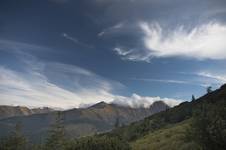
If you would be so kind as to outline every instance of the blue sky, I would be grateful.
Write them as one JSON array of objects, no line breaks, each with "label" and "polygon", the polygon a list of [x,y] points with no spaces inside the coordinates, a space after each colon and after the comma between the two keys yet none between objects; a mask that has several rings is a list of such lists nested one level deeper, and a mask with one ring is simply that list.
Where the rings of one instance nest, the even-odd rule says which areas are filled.
[{"label": "blue sky", "polygon": [[184,100],[190,100],[193,93],[196,97],[204,94],[208,85],[217,88],[226,82],[226,17],[226,2],[222,0],[193,0],[189,1],[181,0],[87,0],[42,0],[38,1],[32,0],[15,1],[17,0],[1,0],[0,5],[0,105],[22,105],[36,107],[48,106],[62,108],[68,108],[84,106],[101,101],[112,102],[135,106],[143,105],[147,106],[157,100],[163,100],[170,105],[175,105]]}]

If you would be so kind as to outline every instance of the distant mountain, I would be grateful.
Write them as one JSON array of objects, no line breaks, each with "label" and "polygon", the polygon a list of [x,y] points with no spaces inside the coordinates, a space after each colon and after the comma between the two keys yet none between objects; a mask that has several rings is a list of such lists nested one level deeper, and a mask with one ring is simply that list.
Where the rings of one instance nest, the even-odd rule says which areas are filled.
[{"label": "distant mountain", "polygon": [[[68,136],[73,137],[77,137],[96,133],[105,132],[113,129],[117,119],[119,121],[119,125],[126,125],[132,122],[140,120],[146,117],[165,110],[170,107],[163,102],[159,101],[154,103],[148,108],[134,108],[122,106],[115,104],[108,104],[104,102],[101,102],[86,108],[73,109],[62,112],[64,116],[64,122],[67,133]],[[12,117],[0,120],[0,135],[6,135],[13,129],[13,125],[19,122],[22,124],[24,132],[27,136],[36,141],[38,141],[40,137],[45,137],[46,132],[50,126],[54,121],[56,113],[54,112],[49,112],[41,114],[24,115],[17,117]]]},{"label": "distant mountain", "polygon": [[153,114],[157,112],[161,112],[160,111],[169,109],[170,107],[167,105],[162,101],[158,101],[154,102],[152,105],[151,104],[149,108],[150,110]]},{"label": "distant mountain", "polygon": [[9,118],[9,117],[22,116],[26,116],[34,114],[48,113],[52,111],[54,111],[54,110],[47,107],[39,108],[29,109],[28,107],[20,106],[11,106],[4,105],[0,106],[0,119]]}]

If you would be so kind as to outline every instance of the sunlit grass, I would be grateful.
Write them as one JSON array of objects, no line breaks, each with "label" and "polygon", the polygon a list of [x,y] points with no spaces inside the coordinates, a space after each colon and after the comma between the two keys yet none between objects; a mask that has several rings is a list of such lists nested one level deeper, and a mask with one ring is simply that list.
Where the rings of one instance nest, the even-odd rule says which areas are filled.
[{"label": "sunlit grass", "polygon": [[175,125],[171,125],[166,127],[167,128],[160,129],[151,133],[150,133],[142,138],[135,141],[131,143],[132,149],[137,150],[160,150],[158,149],[165,150],[198,150],[199,148],[195,143],[190,141],[186,140],[186,130],[189,128],[189,124],[190,120],[186,120],[185,122],[179,123]]}]

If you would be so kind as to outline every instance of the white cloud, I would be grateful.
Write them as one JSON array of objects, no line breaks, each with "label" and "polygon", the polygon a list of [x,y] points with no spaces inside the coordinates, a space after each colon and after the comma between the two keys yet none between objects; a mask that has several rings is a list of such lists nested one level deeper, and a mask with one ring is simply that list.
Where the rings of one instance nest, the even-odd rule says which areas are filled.
[{"label": "white cloud", "polygon": [[123,56],[127,56],[134,51],[132,50],[125,50],[121,48],[117,47],[113,49],[117,54]]},{"label": "white cloud", "polygon": [[138,52],[140,51],[136,49],[132,49],[126,50],[128,49],[120,47],[116,47],[112,50],[115,51],[117,55],[121,56],[122,60],[138,61],[144,61],[149,63],[151,59],[151,56],[149,54],[141,52]]},{"label": "white cloud", "polygon": [[174,105],[179,102],[172,99],[153,97],[144,97],[134,94],[130,97],[121,96],[117,94],[117,90],[123,91],[126,87],[119,82],[106,79],[88,70],[78,66],[59,63],[42,61],[27,52],[27,50],[38,50],[43,48],[38,46],[20,43],[15,43],[11,41],[0,41],[1,45],[0,50],[4,50],[16,55],[19,60],[14,60],[18,67],[22,69],[22,72],[20,69],[16,70],[7,65],[8,67],[0,65],[0,105],[22,105],[34,107],[42,107],[46,106],[50,107],[68,109],[66,108],[78,107],[96,103],[102,101],[108,102],[117,101],[135,107],[144,105],[145,106],[149,105],[156,100],[164,100],[167,104]]},{"label": "white cloud", "polygon": [[45,62],[40,60],[27,52],[31,50],[42,50],[43,48],[38,46],[20,43],[16,43],[11,41],[4,41],[0,40],[1,45],[0,49],[9,52],[12,56],[16,56],[18,58],[13,60],[16,65],[19,69],[13,69],[7,65],[6,66],[0,65],[0,105],[23,105],[35,107],[49,106],[50,107],[65,108],[78,107],[82,103],[95,103],[103,100],[109,102],[113,100],[113,93],[116,89],[121,90],[125,88],[121,83],[114,81],[109,80],[102,77],[90,71],[80,67],[73,65],[51,62]]},{"label": "white cloud", "polygon": [[153,102],[159,101],[163,101],[164,102],[171,107],[175,106],[181,103],[182,101],[183,103],[183,100],[166,98],[154,97],[147,97],[149,96],[145,97],[141,96],[134,93],[131,97],[117,96],[115,98],[113,102],[113,103],[122,105],[127,106],[138,108],[141,107],[146,107],[146,108],[150,106]]},{"label": "white cloud", "polygon": [[157,23],[153,23],[149,24],[146,22],[139,23],[139,27],[144,34],[143,41],[146,49],[133,49],[129,49],[117,47],[114,49],[117,53],[119,55],[124,59],[135,61],[143,61],[150,62],[151,58],[155,57],[159,58],[174,57],[178,57],[191,58],[199,60],[210,59],[217,60],[226,59],[226,41],[225,43],[226,35],[226,25],[220,23],[212,22],[202,25],[198,25],[191,29],[188,29],[184,26],[179,26],[174,29],[167,29],[163,28]]},{"label": "white cloud", "polygon": [[[69,81],[74,83],[71,83],[75,85],[80,88],[78,89],[69,90],[63,86],[58,85],[49,81],[48,77],[44,75],[39,72],[27,72],[26,75],[9,69],[8,68],[0,67],[0,94],[1,104],[7,105],[21,105],[41,107],[44,106],[64,108],[78,107],[82,103],[94,103],[103,100],[107,102],[113,100],[111,92],[112,89],[111,84],[106,81],[101,81],[100,79],[96,79],[94,75],[88,76],[82,72],[82,76],[86,76],[90,83],[91,87],[87,87],[79,84],[80,80],[78,74],[73,73],[73,71],[70,72],[75,77]],[[96,85],[96,80],[100,81],[99,85]],[[67,80],[70,80],[70,77],[64,74],[68,78]],[[74,80],[77,79],[77,81]],[[66,81],[64,82],[70,82]],[[74,70],[75,71],[79,70]]]},{"label": "white cloud", "polygon": [[199,72],[201,73],[197,73],[201,76],[202,76],[215,79],[222,83],[226,83],[226,75],[222,75],[214,74],[207,72]]},{"label": "white cloud", "polygon": [[157,23],[153,24],[149,24],[145,22],[140,23],[140,27],[145,35],[144,39],[144,43],[149,52],[152,56],[159,57],[172,57],[176,56],[183,57],[193,58],[201,60],[204,59],[226,59],[226,45],[225,41],[226,37],[226,26],[222,24],[218,23],[209,23],[194,27],[192,30],[186,30],[184,26],[181,26],[171,31],[166,31]]},{"label": "white cloud", "polygon": [[226,84],[226,77],[225,73],[221,72],[221,73],[216,71],[204,70],[206,71],[203,70],[199,71],[192,73],[181,72],[179,73],[187,76],[188,76],[189,81],[188,84],[194,85],[198,85],[203,87],[205,88],[209,86],[213,86],[215,88],[220,88],[218,87],[224,84]]},{"label": "white cloud", "polygon": [[[74,85],[73,89],[69,89],[61,85],[51,82],[49,78],[43,74],[39,72],[27,72],[26,75],[22,73],[14,71],[10,69],[4,67],[0,67],[0,97],[2,105],[22,105],[36,107],[43,107],[45,106],[66,109],[76,107],[84,106],[102,101],[116,103],[125,106],[136,107],[146,107],[150,106],[153,102],[162,100],[163,101],[170,106],[174,106],[182,102],[182,100],[170,99],[171,98],[149,97],[144,97],[134,94],[130,97],[123,96],[112,94],[112,91],[116,84],[119,86],[120,83],[113,83],[106,80],[99,79],[96,75],[88,71],[79,68],[61,64],[57,64],[61,66],[60,67],[55,64],[53,65],[60,70],[56,70],[52,73],[61,72],[67,78],[61,78],[66,84],[70,82]],[[83,80],[84,80],[88,80],[90,88],[83,84]],[[62,65],[67,68],[62,70]],[[82,79],[81,76],[86,76],[85,79]],[[73,77],[67,75],[67,73],[71,74]]]}]

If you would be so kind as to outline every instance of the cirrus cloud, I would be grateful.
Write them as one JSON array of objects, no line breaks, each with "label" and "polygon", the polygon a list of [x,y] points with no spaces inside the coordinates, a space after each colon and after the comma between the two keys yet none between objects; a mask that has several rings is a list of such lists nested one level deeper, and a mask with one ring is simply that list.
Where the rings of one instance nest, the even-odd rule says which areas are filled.
[{"label": "cirrus cloud", "polygon": [[226,38],[226,26],[222,24],[218,23],[210,22],[210,23],[197,26],[190,30],[186,29],[184,26],[180,26],[173,30],[169,31],[165,31],[158,23],[150,24],[144,22],[138,24],[144,33],[144,43],[149,52],[152,56],[159,57],[178,57],[176,56],[183,57],[194,58],[199,60],[208,59],[226,59],[226,43],[224,42]]},{"label": "cirrus cloud", "polygon": [[[48,77],[43,74],[39,72],[27,72],[26,75],[1,66],[0,69],[0,87],[1,105],[21,105],[37,107],[42,107],[46,106],[56,108],[66,109],[76,107],[90,106],[92,104],[102,101],[118,104],[124,106],[128,106],[134,108],[145,107],[149,107],[153,103],[157,101],[162,101],[171,107],[172,107],[184,101],[181,100],[170,98],[151,97],[149,96],[144,97],[134,93],[130,96],[123,96],[112,93],[113,87],[115,87],[113,82],[109,82],[105,80],[100,80],[95,74],[91,73],[88,74],[82,70],[77,67],[73,67],[61,64],[54,64],[56,65],[64,66],[68,72],[75,77],[70,77],[65,70],[57,70],[54,71],[57,72],[63,71],[63,76],[66,76],[66,78],[61,78],[65,80],[70,80],[70,82],[78,88],[69,89],[63,86],[50,81]],[[79,75],[86,76],[86,80],[90,80],[89,81],[91,87],[87,87],[86,85],[80,85],[83,81]],[[94,82],[99,81],[98,85]],[[59,68],[59,66],[54,67]]]},{"label": "cirrus cloud", "polygon": [[123,48],[117,47],[113,50],[124,59],[134,61],[142,61],[149,62],[153,58],[163,58],[172,57],[189,58],[199,60],[211,59],[212,60],[222,60],[226,59],[226,45],[225,41],[226,37],[226,25],[220,23],[214,22],[210,22],[206,24],[198,25],[190,29],[189,29],[184,26],[179,26],[173,29],[167,29],[160,26],[158,22],[153,23],[141,22],[138,24],[143,34],[143,44],[145,48]]},{"label": "cirrus cloud", "polygon": [[38,58],[27,52],[43,49],[44,48],[39,46],[21,43],[16,43],[12,41],[4,41],[0,40],[1,45],[0,48],[0,53],[7,51],[11,57],[16,54],[17,58],[13,61],[17,64],[18,69],[16,69],[10,65],[0,65],[0,105],[19,105],[37,107],[49,107],[65,109],[92,104],[102,101],[109,102],[117,102],[122,105],[134,107],[145,106],[151,105],[155,101],[162,100],[171,106],[173,106],[181,102],[174,99],[155,97],[144,97],[134,94],[131,96],[123,96],[118,94],[118,90],[121,92],[127,88],[119,82],[107,79],[89,70],[75,65],[71,65],[58,62],[45,61]]}]

